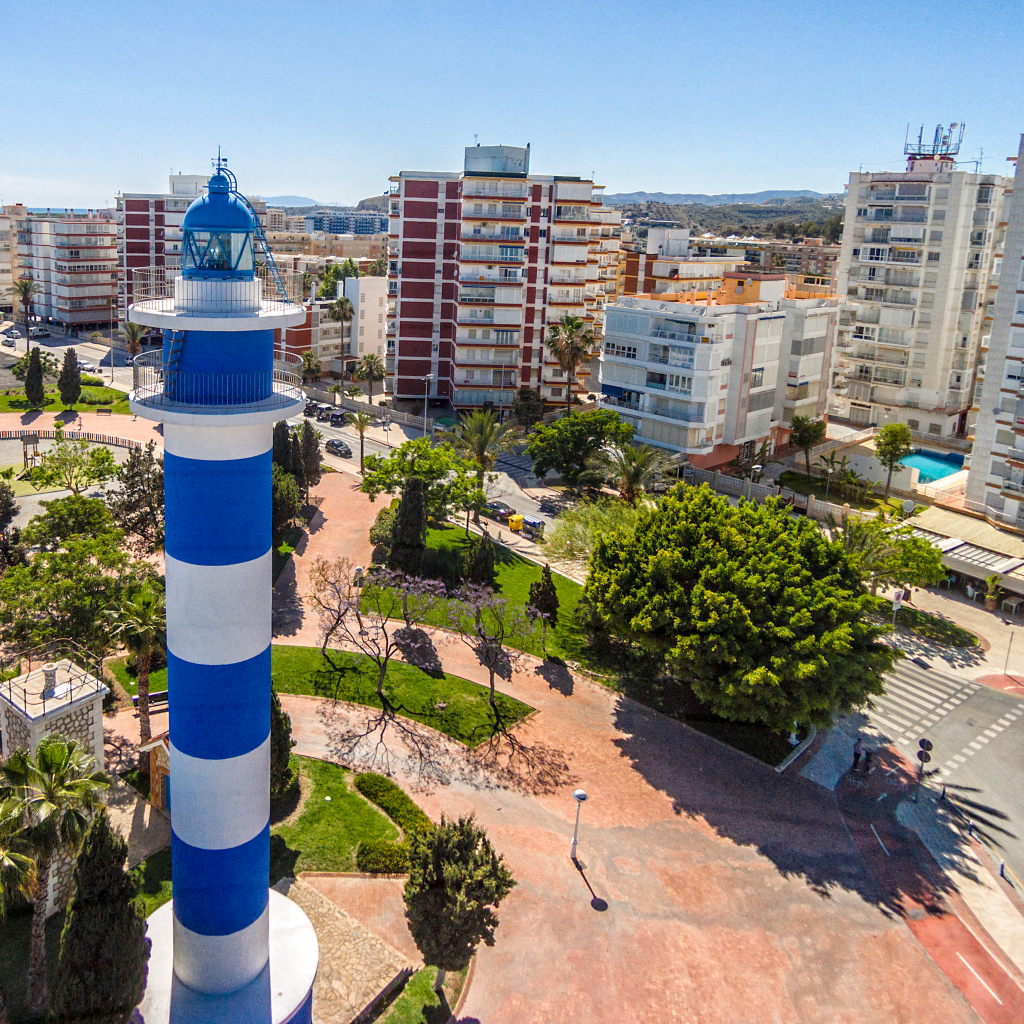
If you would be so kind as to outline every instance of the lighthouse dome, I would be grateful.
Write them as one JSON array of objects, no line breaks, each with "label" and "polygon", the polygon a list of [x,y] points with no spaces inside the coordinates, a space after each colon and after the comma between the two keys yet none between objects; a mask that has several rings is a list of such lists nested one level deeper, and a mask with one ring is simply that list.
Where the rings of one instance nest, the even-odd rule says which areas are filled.
[{"label": "lighthouse dome", "polygon": [[187,278],[251,278],[253,274],[253,258],[252,235],[257,229],[256,221],[249,207],[232,189],[228,176],[218,172],[211,177],[208,184],[208,193],[195,200],[190,206],[183,219],[183,248],[182,275]]}]

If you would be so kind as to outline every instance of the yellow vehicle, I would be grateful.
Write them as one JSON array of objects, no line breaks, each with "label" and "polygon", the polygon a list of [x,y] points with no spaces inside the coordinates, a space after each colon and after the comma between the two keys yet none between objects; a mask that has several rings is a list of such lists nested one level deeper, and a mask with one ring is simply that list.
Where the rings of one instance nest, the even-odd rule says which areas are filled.
[{"label": "yellow vehicle", "polygon": [[513,514],[508,517],[508,525],[510,529],[515,532],[521,532],[523,529],[523,516],[520,514]]}]

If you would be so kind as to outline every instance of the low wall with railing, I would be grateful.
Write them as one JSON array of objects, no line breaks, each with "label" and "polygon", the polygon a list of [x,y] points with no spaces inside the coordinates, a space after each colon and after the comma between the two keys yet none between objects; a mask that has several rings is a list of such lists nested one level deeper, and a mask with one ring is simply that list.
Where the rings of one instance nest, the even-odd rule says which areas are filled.
[{"label": "low wall with railing", "polygon": [[[86,431],[61,430],[60,434],[63,438],[69,440],[84,440],[89,442],[128,448],[143,448],[143,443],[139,441],[116,436]],[[55,440],[58,432],[52,429],[16,429],[12,430],[0,430],[0,440],[19,439],[28,436],[36,436],[41,440]]]},{"label": "low wall with railing", "polygon": [[[329,388],[314,382],[305,384],[304,389],[308,397],[316,401],[334,405],[347,411],[365,413],[379,420],[386,416],[394,423],[417,428],[423,431],[424,417],[386,407],[376,406],[339,394],[330,392]],[[428,433],[434,430],[435,420],[428,417],[426,421]]]}]

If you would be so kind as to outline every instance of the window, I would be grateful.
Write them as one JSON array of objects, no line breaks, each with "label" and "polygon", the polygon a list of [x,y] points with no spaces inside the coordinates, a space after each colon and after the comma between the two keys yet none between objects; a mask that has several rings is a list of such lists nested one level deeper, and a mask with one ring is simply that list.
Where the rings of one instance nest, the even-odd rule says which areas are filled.
[{"label": "window", "polygon": [[858,208],[856,215],[859,217],[868,217],[868,208]]},{"label": "window", "polygon": [[365,309],[360,309],[360,319],[364,319],[365,317]]},{"label": "window", "polygon": [[481,332],[481,338],[484,340],[490,339],[491,333],[489,329],[483,329]]},{"label": "window", "polygon": [[468,339],[476,339],[477,333],[476,329],[468,329]]},{"label": "window", "polygon": [[910,430],[917,431],[919,428],[919,421],[915,419],[908,419],[907,424]]},{"label": "window", "polygon": [[383,321],[383,314],[378,314],[378,323],[382,323]]},{"label": "window", "polygon": [[941,434],[941,424],[937,423],[929,423],[929,433],[936,435]]},{"label": "window", "polygon": [[384,303],[383,296],[381,296],[378,301],[378,305],[382,307]]},{"label": "window", "polygon": [[936,252],[929,252],[927,258],[929,262],[938,262],[940,259],[940,253]]},{"label": "window", "polygon": [[378,330],[378,339],[381,339],[383,335],[383,331],[382,330]]},{"label": "window", "polygon": [[668,390],[689,391],[692,389],[692,378],[678,374],[668,374]]},{"label": "window", "polygon": [[758,368],[752,370],[750,374],[749,385],[751,389],[763,386],[764,368]]},{"label": "window", "polygon": [[359,335],[360,337],[364,335],[365,329],[362,325],[359,328]]},{"label": "window", "polygon": [[637,358],[637,345],[628,345],[611,342],[606,342],[604,348],[605,354],[615,356],[620,358],[633,359]]},{"label": "window", "polygon": [[933,243],[937,242],[941,242],[943,239],[943,232],[940,230],[931,230],[929,237],[929,241]]},{"label": "window", "polygon": [[551,387],[550,392],[552,397],[557,398],[561,397],[563,389],[560,387]]}]

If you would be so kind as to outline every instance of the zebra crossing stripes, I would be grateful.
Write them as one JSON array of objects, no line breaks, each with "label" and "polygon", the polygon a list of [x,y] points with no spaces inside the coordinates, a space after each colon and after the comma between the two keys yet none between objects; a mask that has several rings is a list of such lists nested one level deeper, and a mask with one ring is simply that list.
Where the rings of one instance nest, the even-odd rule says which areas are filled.
[{"label": "zebra crossing stripes", "polygon": [[899,745],[913,745],[922,734],[979,689],[979,684],[956,679],[931,670],[925,670],[911,664],[899,663],[887,677],[884,695],[872,697],[869,718],[873,726]]}]

